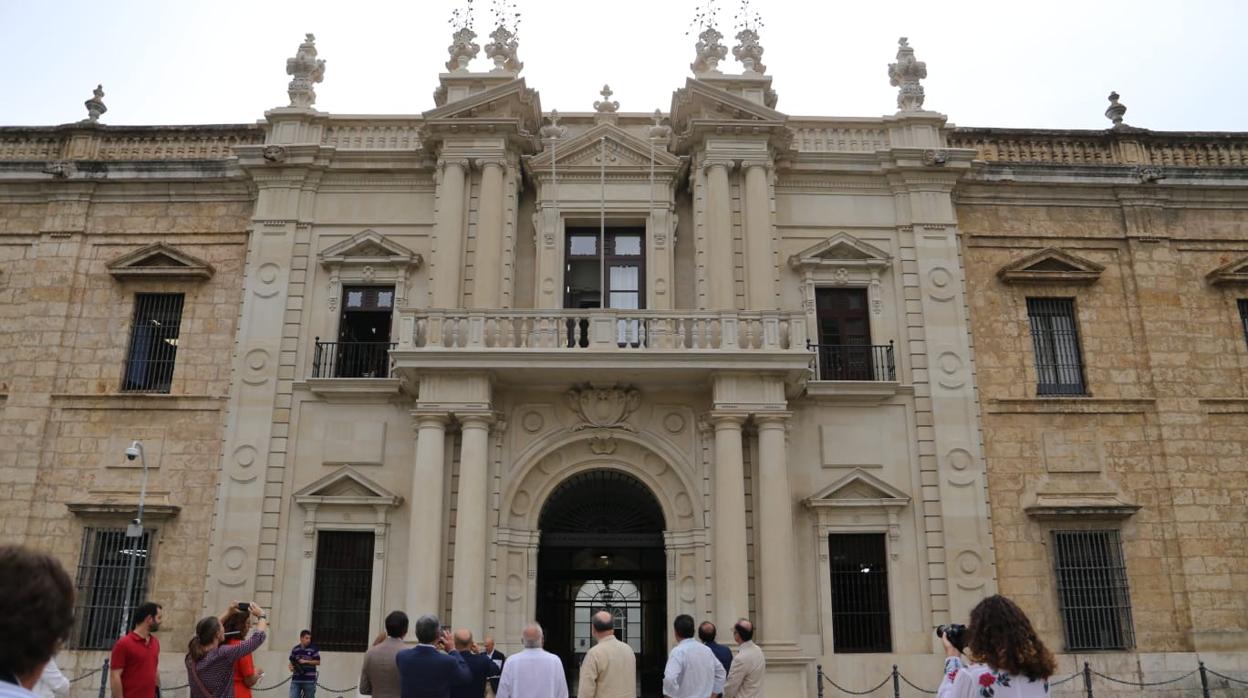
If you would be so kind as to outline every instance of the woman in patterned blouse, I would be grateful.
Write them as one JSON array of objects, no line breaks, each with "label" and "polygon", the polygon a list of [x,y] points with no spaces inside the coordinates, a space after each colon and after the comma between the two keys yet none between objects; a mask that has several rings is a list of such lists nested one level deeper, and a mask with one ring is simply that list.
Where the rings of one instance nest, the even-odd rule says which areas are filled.
[{"label": "woman in patterned blouse", "polygon": [[968,665],[962,661],[960,653],[945,636],[941,638],[946,650],[945,674],[938,691],[938,698],[1043,698],[1049,694],[1048,678],[1056,671],[1056,660],[1038,637],[1029,620],[1019,607],[1004,596],[994,595],[984,599],[972,610],[967,630],[966,650],[973,663]]},{"label": "woman in patterned blouse", "polygon": [[224,622],[239,606],[235,602],[218,617],[206,617],[197,622],[195,636],[190,640],[185,661],[187,667],[191,698],[234,698],[234,664],[237,660],[254,652],[264,642],[267,632],[267,616],[262,608],[252,602],[248,610],[257,620],[254,632],[240,644],[225,645]]}]

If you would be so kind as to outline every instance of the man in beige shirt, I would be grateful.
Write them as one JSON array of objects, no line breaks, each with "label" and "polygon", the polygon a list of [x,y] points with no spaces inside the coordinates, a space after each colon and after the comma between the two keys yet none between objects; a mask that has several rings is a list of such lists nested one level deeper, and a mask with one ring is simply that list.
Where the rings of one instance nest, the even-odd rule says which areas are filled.
[{"label": "man in beige shirt", "polygon": [[742,618],[734,625],[733,636],[738,645],[738,652],[733,660],[724,685],[723,698],[761,698],[763,694],[763,685],[765,670],[765,660],[763,652],[752,640],[754,628],[751,622]]},{"label": "man in beige shirt", "polygon": [[578,698],[636,698],[636,661],[632,648],[615,637],[613,617],[608,611],[601,611],[594,614],[591,620],[592,630],[597,642],[587,653],[581,666],[578,688]]},{"label": "man in beige shirt", "polygon": [[408,615],[401,611],[393,611],[385,619],[386,638],[369,649],[365,654],[362,665],[358,693],[376,698],[400,698],[400,681],[395,655],[407,647],[402,638],[406,635],[409,625]]}]

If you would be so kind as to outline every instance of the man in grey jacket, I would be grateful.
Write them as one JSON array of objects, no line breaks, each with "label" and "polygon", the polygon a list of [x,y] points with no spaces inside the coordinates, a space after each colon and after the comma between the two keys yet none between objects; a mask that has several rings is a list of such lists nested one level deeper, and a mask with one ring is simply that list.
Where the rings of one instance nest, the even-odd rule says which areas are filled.
[{"label": "man in grey jacket", "polygon": [[763,652],[752,640],[754,628],[751,622],[742,618],[734,625],[733,632],[734,639],[738,644],[738,652],[733,660],[724,685],[723,698],[763,698],[763,684],[766,664]]},{"label": "man in grey jacket", "polygon": [[406,649],[406,644],[402,641],[409,628],[409,617],[402,611],[393,611],[385,618],[386,639],[370,648],[364,656],[359,684],[359,693],[377,698],[400,698],[400,682],[395,656],[399,651]]}]

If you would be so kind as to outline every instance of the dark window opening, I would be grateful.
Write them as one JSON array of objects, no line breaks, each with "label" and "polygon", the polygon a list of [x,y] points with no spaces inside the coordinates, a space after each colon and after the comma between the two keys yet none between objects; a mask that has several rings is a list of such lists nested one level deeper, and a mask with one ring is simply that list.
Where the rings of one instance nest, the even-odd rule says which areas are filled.
[{"label": "dark window opening", "polygon": [[[597,228],[568,228],[567,235],[565,278],[565,309],[594,309],[602,307],[605,297],[607,308],[627,310],[643,309],[645,304],[644,284],[645,278],[644,228],[609,228],[604,233]],[[628,319],[619,321],[618,333],[620,346],[639,346],[643,340],[641,322]],[[588,346],[588,318],[570,319],[568,330],[568,346]]]},{"label": "dark window opening", "polygon": [[369,623],[373,578],[374,534],[366,532],[320,531],[318,535],[312,611],[311,632],[320,650],[331,651],[365,651],[369,647],[370,637]]},{"label": "dark window opening", "polygon": [[832,601],[834,652],[839,653],[886,653],[892,651],[888,579],[884,534],[829,534],[829,555]]},{"label": "dark window opening", "polygon": [[816,313],[818,337],[817,352],[819,380],[895,381],[895,370],[892,345],[873,346],[871,342],[868,298],[866,288],[816,288]]},{"label": "dark window opening", "polygon": [[1069,298],[1027,298],[1027,307],[1035,354],[1035,361],[1038,379],[1037,395],[1086,395],[1075,310],[1074,300]]},{"label": "dark window opening", "polygon": [[153,530],[144,530],[141,537],[127,538],[125,528],[87,528],[84,532],[82,550],[77,570],[75,610],[75,618],[78,625],[73,637],[73,647],[77,649],[109,649],[119,636],[126,595],[125,591],[132,561],[134,566],[128,607],[132,609],[147,600],[150,552]]},{"label": "dark window opening", "polygon": [[1246,342],[1248,342],[1248,299],[1239,299],[1237,302],[1242,327]]},{"label": "dark window opening", "polygon": [[1132,615],[1128,582],[1119,536],[1117,530],[1053,531],[1055,567],[1060,608],[1064,623],[1067,651],[1095,650],[1126,650],[1134,646]]},{"label": "dark window opening", "polygon": [[136,295],[129,351],[121,391],[166,393],[170,392],[179,338],[179,330],[184,301],[184,294],[157,294],[141,293]]},{"label": "dark window opening", "polygon": [[313,377],[354,378],[384,378],[389,376],[389,351],[397,345],[390,340],[395,296],[394,288],[387,286],[349,286],[343,288],[343,297],[337,342],[323,342],[317,339],[313,364]]}]

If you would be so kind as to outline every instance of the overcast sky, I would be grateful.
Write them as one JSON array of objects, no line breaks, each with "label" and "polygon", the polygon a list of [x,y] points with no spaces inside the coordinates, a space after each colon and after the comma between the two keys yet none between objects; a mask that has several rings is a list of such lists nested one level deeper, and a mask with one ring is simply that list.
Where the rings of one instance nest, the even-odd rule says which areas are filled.
[{"label": "overcast sky", "polygon": [[[1248,130],[1248,85],[1241,42],[1248,24],[1248,2],[1237,0],[1047,0],[1038,2],[933,0],[753,0],[763,17],[764,60],[783,112],[793,115],[877,116],[895,111],[895,89],[888,85],[887,64],[895,59],[897,37],[905,35],[928,68],[926,108],[943,112],[957,125],[1100,129],[1110,125],[1103,115],[1110,89],[1120,91],[1130,125],[1161,130]],[[333,113],[419,113],[432,107],[432,92],[448,55],[450,0],[373,1],[273,0],[0,0],[0,125],[45,125],[75,121],[87,115],[82,105],[98,82],[105,86],[108,124],[242,123],[261,119],[265,109],[287,104],[285,64],[307,32],[313,32],[327,67],[315,107]],[[672,92],[689,76],[695,37],[687,34],[695,0],[519,0],[522,76],[539,91],[543,110],[589,111],[604,81],[611,84],[622,111],[669,110]],[[488,43],[490,0],[476,0],[478,44]],[[731,48],[732,22],[739,0],[721,0],[720,25]],[[724,71],[742,70],[729,54]],[[483,52],[472,68],[487,70]]]}]

